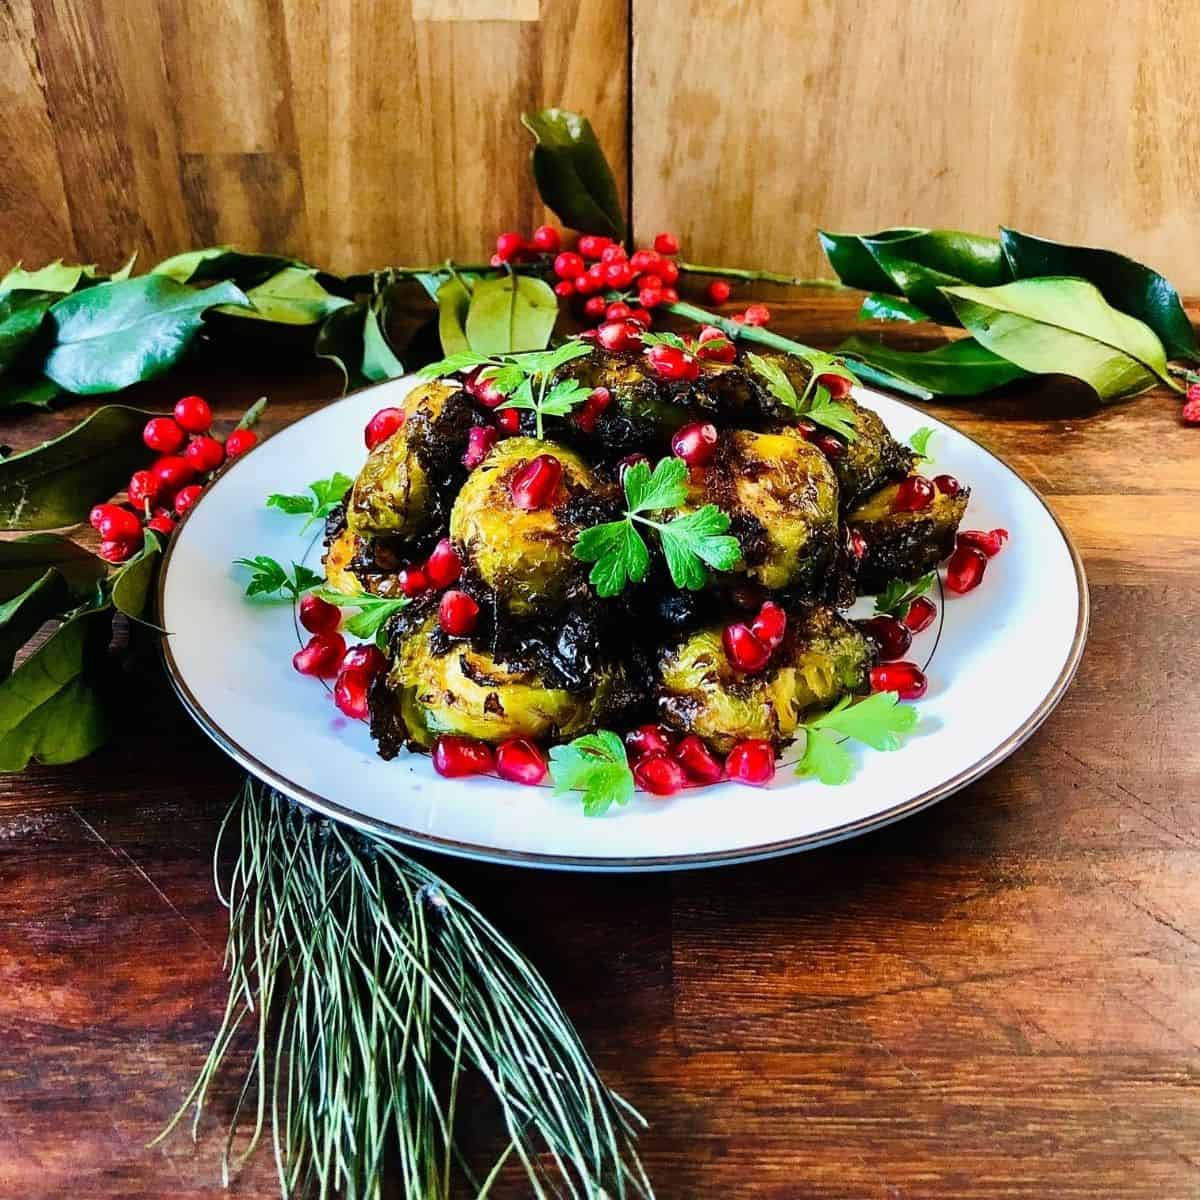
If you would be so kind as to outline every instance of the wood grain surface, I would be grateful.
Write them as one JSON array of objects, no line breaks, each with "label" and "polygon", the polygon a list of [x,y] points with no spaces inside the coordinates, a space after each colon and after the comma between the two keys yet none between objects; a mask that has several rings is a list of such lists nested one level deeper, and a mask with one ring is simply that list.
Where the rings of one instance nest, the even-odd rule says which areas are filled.
[{"label": "wood grain surface", "polygon": [[[1195,714],[1200,645],[1195,639],[1200,431],[1179,427],[1176,400],[1157,392],[1099,411],[1066,384],[1049,383],[965,405],[938,406],[938,414],[1008,458],[1049,499],[1083,552],[1092,586],[1093,632],[1076,683],[1029,744],[967,790],[899,825],[843,845],[756,866],[658,876],[588,877],[433,861],[534,958],[556,989],[608,1079],[650,1118],[642,1149],[662,1200],[818,1200],[1186,1199],[1200,1194],[1200,814],[1200,751]],[[152,1152],[144,1148],[186,1091],[220,1017],[224,920],[209,878],[210,844],[239,774],[185,717],[149,651],[122,676],[115,742],[82,765],[0,778],[0,1196],[216,1197],[219,1122],[207,1120],[197,1148],[183,1134]],[[331,375],[253,376],[242,373],[147,388],[148,406],[202,385],[225,423],[265,389],[272,397],[267,428],[291,422],[336,389]],[[854,324],[851,299],[814,292],[779,310],[778,328],[819,344],[835,344]],[[0,427],[0,439],[19,448],[78,419],[84,406]],[[237,1184],[236,1196],[273,1197],[273,1166],[264,1152]],[[226,1114],[235,1100],[227,1080],[215,1106]]]}]

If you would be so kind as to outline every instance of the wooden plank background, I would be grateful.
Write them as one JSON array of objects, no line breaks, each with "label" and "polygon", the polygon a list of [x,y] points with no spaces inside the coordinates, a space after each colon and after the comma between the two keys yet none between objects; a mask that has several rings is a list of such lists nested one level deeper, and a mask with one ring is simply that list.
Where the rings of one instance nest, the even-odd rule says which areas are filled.
[{"label": "wooden plank background", "polygon": [[0,263],[68,255],[115,265],[134,247],[150,259],[217,240],[294,253],[337,271],[482,253],[503,226],[535,224],[541,216],[525,164],[530,142],[518,115],[535,106],[558,102],[591,115],[626,195],[631,160],[634,227],[644,237],[665,226],[680,231],[693,261],[749,262],[813,275],[825,269],[812,231],[819,226],[862,230],[896,222],[988,229],[1003,221],[1041,234],[1112,245],[1165,268],[1183,290],[1200,291],[1200,240],[1192,235],[1200,141],[1191,132],[1198,91],[1190,50],[1200,39],[1200,5],[1177,0],[889,0],[795,0],[387,0],[4,0],[0,5]]}]

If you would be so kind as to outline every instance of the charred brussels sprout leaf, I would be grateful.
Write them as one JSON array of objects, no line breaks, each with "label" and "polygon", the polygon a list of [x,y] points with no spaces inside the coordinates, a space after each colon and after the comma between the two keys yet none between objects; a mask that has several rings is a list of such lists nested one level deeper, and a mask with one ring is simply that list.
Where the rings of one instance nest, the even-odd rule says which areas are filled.
[{"label": "charred brussels sprout leaf", "polygon": [[566,745],[552,747],[550,754],[550,770],[556,796],[568,791],[581,791],[584,813],[589,816],[601,815],[614,804],[625,805],[633,798],[634,782],[624,745],[618,735],[608,730],[602,730],[592,734],[583,735]]}]

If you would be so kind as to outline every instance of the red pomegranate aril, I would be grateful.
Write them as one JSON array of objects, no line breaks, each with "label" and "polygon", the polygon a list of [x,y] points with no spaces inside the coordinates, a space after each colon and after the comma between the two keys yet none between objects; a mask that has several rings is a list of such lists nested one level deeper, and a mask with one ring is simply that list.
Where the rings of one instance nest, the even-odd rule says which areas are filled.
[{"label": "red pomegranate aril", "polygon": [[873,692],[896,692],[901,700],[917,700],[924,696],[927,690],[928,683],[925,675],[914,663],[906,661],[884,663],[870,669],[870,685]]},{"label": "red pomegranate aril", "polygon": [[998,554],[1009,537],[1007,530],[999,527],[990,531],[974,530],[961,530],[957,536],[957,544],[969,546],[980,551],[990,558]]},{"label": "red pomegranate aril", "polygon": [[918,633],[928,628],[936,617],[937,613],[936,606],[927,597],[918,597],[912,601],[904,618],[904,623],[912,633]]},{"label": "red pomegranate aril", "polygon": [[182,398],[176,403],[173,410],[175,421],[186,431],[193,434],[204,434],[212,427],[212,414],[209,404],[199,395],[190,395]]},{"label": "red pomegranate aril", "polygon": [[172,454],[183,447],[187,436],[185,430],[171,417],[156,417],[147,422],[143,430],[143,441],[148,448],[162,454]]},{"label": "red pomegranate aril", "polygon": [[771,601],[765,601],[750,627],[752,634],[770,651],[774,650],[782,643],[787,627],[787,616],[785,611],[778,605]]},{"label": "red pomegranate aril", "polygon": [[725,627],[722,636],[723,644],[728,661],[738,671],[748,674],[754,674],[762,671],[769,663],[771,650],[760,641],[745,623],[734,623]]},{"label": "red pomegranate aril", "polygon": [[716,427],[709,422],[693,422],[682,427],[672,436],[671,445],[673,454],[690,466],[701,466],[707,464],[713,457],[717,448],[719,437]]},{"label": "red pomegranate aril", "polygon": [[662,379],[690,381],[698,378],[700,373],[699,362],[692,355],[673,346],[658,344],[648,348],[646,355],[654,372]]},{"label": "red pomegranate aril", "polygon": [[611,239],[598,235],[582,235],[577,242],[578,253],[588,260],[598,260],[606,247],[611,244]]},{"label": "red pomegranate aril", "polygon": [[525,249],[525,239],[518,232],[508,231],[498,235],[495,244],[495,252],[502,262],[509,262]]},{"label": "red pomegranate aril", "polygon": [[494,419],[496,427],[499,431],[513,436],[520,431],[520,410],[513,408],[495,411]]},{"label": "red pomegranate aril", "polygon": [[227,458],[235,458],[247,452],[256,446],[258,442],[258,435],[251,429],[235,429],[226,439],[224,448]]},{"label": "red pomegranate aril", "polygon": [[765,786],[773,779],[775,772],[775,753],[773,745],[769,741],[753,739],[737,743],[726,758],[726,772],[730,779],[753,786]]},{"label": "red pomegranate aril", "polygon": [[463,465],[469,469],[473,469],[482,463],[498,439],[498,432],[494,427],[488,426],[471,427],[468,433],[468,440],[467,449],[462,458]]},{"label": "red pomegranate aril", "polygon": [[723,774],[723,765],[709,750],[697,735],[689,734],[682,739],[674,752],[674,756],[683,768],[689,779],[698,784],[710,784],[719,781]]},{"label": "red pomegranate aril", "polygon": [[445,588],[458,579],[462,569],[462,560],[448,538],[442,538],[437,544],[425,563],[424,570],[429,581],[435,588]]},{"label": "red pomegranate aril", "polygon": [[860,564],[867,552],[867,544],[865,539],[859,531],[855,530],[850,530],[848,540],[848,549],[851,556]]},{"label": "red pomegranate aril", "polygon": [[202,485],[192,484],[182,488],[177,492],[173,502],[173,506],[176,512],[181,516],[193,506],[203,492]]},{"label": "red pomegranate aril", "polygon": [[175,530],[177,523],[173,516],[164,510],[153,515],[146,523],[147,528],[165,537],[169,537]]},{"label": "red pomegranate aril", "polygon": [[200,436],[191,441],[184,452],[184,456],[197,472],[203,474],[214,470],[221,465],[225,457],[224,448],[220,442],[209,436]]},{"label": "red pomegranate aril", "polygon": [[406,414],[403,409],[396,407],[389,407],[377,411],[364,428],[364,440],[368,450],[372,450],[400,429],[404,423]]},{"label": "red pomegranate aril", "polygon": [[719,304],[728,301],[732,293],[732,286],[724,279],[714,279],[709,282],[706,290],[709,300]]},{"label": "red pomegranate aril", "polygon": [[603,295],[597,294],[588,298],[584,305],[584,314],[591,317],[601,317],[605,315],[608,303]]},{"label": "red pomegranate aril", "polygon": [[703,360],[730,363],[734,362],[736,358],[736,350],[733,342],[718,332],[718,337],[701,338],[696,347],[695,351],[696,357]]},{"label": "red pomegranate aril", "polygon": [[336,631],[340,625],[341,615],[338,608],[311,592],[301,596],[298,608],[299,623],[310,633],[330,633]]},{"label": "red pomegranate aril", "polygon": [[448,591],[443,595],[438,607],[438,621],[443,631],[452,636],[459,637],[468,636],[477,626],[480,613],[480,607],[473,598],[461,590],[454,589]]},{"label": "red pomegranate aril", "polygon": [[627,732],[624,739],[627,748],[631,756],[639,758],[649,754],[671,754],[673,745],[673,741],[669,734],[660,726],[655,724],[643,724]]},{"label": "red pomegranate aril", "polygon": [[597,341],[605,349],[611,351],[622,351],[638,349],[641,345],[642,328],[638,325],[627,321],[606,321],[597,328]]},{"label": "red pomegranate aril", "polygon": [[435,742],[432,754],[433,767],[442,777],[455,778],[487,773],[493,768],[494,762],[492,750],[487,744],[468,737],[457,735],[442,735]]},{"label": "red pomegranate aril", "polygon": [[362,672],[355,670],[343,670],[338,673],[333,692],[334,703],[343,714],[352,719],[365,720],[369,714],[368,700],[369,678]]},{"label": "red pomegranate aril", "polygon": [[106,561],[114,564],[126,561],[136,553],[139,548],[141,539],[137,542],[122,540],[105,540],[101,542],[98,551],[99,556]]},{"label": "red pomegranate aril", "polygon": [[943,494],[951,498],[957,497],[962,490],[959,482],[955,477],[948,474],[939,474],[933,478],[933,483],[937,490]]},{"label": "red pomegranate aril", "polygon": [[542,225],[535,229],[530,239],[530,244],[540,252],[556,254],[561,247],[561,236],[558,230],[548,225]]},{"label": "red pomegranate aril", "polygon": [[677,254],[680,248],[678,238],[670,232],[661,232],[654,237],[653,246],[656,253],[663,255],[672,255]]},{"label": "red pomegranate aril", "polygon": [[547,762],[541,750],[529,740],[522,738],[511,738],[501,743],[495,751],[495,764],[497,775],[504,780],[530,786],[539,785],[547,774]]},{"label": "red pomegranate aril", "polygon": [[564,280],[573,280],[584,273],[585,267],[584,261],[579,254],[569,251],[564,251],[555,258],[553,266],[555,275]]},{"label": "red pomegranate aril", "polygon": [[617,469],[618,481],[623,480],[626,471],[639,463],[646,463],[648,466],[650,461],[646,455],[636,452],[621,459],[616,465]]},{"label": "red pomegranate aril", "polygon": [[817,377],[817,384],[826,389],[831,399],[836,400],[844,399],[850,394],[852,387],[852,381],[846,377],[833,373],[826,373]]},{"label": "red pomegranate aril", "polygon": [[666,754],[652,753],[640,759],[634,766],[633,773],[636,786],[653,795],[664,796],[674,794],[686,786],[687,778],[682,766]]},{"label": "red pomegranate aril", "polygon": [[891,512],[919,511],[929,507],[933,503],[935,490],[929,479],[919,475],[906,477],[900,484],[891,506]]},{"label": "red pomegranate aril", "polygon": [[110,541],[132,542],[141,541],[141,522],[134,512],[116,505],[104,505],[95,526],[103,540]]},{"label": "red pomegranate aril", "polygon": [[816,435],[811,439],[814,445],[829,459],[838,459],[846,454],[846,443],[833,433],[825,432]]},{"label": "red pomegranate aril", "polygon": [[140,512],[144,512],[147,505],[153,507],[158,495],[159,485],[149,470],[140,470],[133,473],[127,486],[128,496],[131,504]]},{"label": "red pomegranate aril", "polygon": [[970,545],[960,544],[952,554],[947,564],[945,582],[947,588],[957,594],[964,594],[974,589],[982,582],[988,561],[986,554]]},{"label": "red pomegranate aril", "polygon": [[387,658],[378,647],[369,643],[361,643],[348,649],[342,660],[341,671],[357,671],[367,676],[368,680],[372,679],[387,668]]},{"label": "red pomegranate aril", "polygon": [[523,465],[513,476],[509,485],[510,494],[514,505],[525,512],[550,507],[560,487],[562,476],[562,466],[559,460],[552,455],[542,454]]},{"label": "red pomegranate aril", "polygon": [[605,309],[605,317],[606,321],[623,321],[627,319],[632,311],[631,307],[623,301],[617,301],[607,305]]},{"label": "red pomegranate aril", "polygon": [[1189,397],[1182,406],[1180,412],[1180,421],[1186,426],[1200,426],[1200,395],[1192,396],[1191,391],[1198,385],[1193,385],[1189,390]]},{"label": "red pomegranate aril", "polygon": [[333,678],[338,672],[346,650],[344,638],[336,632],[328,632],[313,635],[305,646],[293,655],[293,666],[301,674],[322,678]]},{"label": "red pomegranate aril", "polygon": [[417,566],[408,566],[400,570],[396,575],[397,584],[404,596],[411,598],[417,596],[429,590],[430,584],[427,576],[422,568]]},{"label": "red pomegranate aril", "polygon": [[858,622],[859,626],[875,644],[883,661],[900,660],[910,647],[912,639],[912,631],[908,626],[892,616],[882,615]]},{"label": "red pomegranate aril", "polygon": [[759,326],[767,324],[771,318],[771,311],[766,305],[758,304],[753,304],[747,307],[743,315],[745,324],[753,326]]},{"label": "red pomegranate aril", "polygon": [[804,418],[799,418],[796,422],[795,427],[805,440],[814,441],[818,433],[818,427],[812,422]]}]

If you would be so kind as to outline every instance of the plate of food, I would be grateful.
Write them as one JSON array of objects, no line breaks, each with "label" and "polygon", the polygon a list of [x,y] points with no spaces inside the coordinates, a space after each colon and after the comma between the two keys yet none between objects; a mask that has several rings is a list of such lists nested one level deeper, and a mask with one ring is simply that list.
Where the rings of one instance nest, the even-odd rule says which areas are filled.
[{"label": "plate of food", "polygon": [[837,364],[818,377],[804,361],[779,352],[745,353],[714,331],[697,346],[664,333],[611,349],[585,337],[539,353],[454,355],[420,373],[354,393],[299,420],[226,468],[189,512],[170,545],[158,587],[166,666],[179,696],[206,732],[253,774],[310,808],[414,846],[498,862],[570,869],[634,871],[704,866],[770,857],[857,835],[919,810],[963,787],[1020,747],[1065,693],[1082,654],[1089,611],[1081,561],[1047,505],[1013,470],[964,434],[892,397],[857,386]]}]

